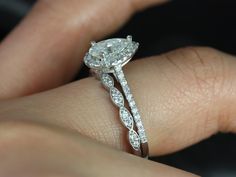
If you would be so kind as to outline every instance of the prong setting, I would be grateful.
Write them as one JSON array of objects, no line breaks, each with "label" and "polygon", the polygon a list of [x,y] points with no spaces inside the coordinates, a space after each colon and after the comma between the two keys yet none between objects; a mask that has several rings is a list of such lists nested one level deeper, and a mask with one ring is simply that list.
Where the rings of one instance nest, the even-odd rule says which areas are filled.
[{"label": "prong setting", "polygon": [[93,46],[97,43],[95,41],[91,41],[91,46]]},{"label": "prong setting", "polygon": [[133,36],[129,35],[128,34],[127,39],[129,42],[132,42],[132,37]]}]

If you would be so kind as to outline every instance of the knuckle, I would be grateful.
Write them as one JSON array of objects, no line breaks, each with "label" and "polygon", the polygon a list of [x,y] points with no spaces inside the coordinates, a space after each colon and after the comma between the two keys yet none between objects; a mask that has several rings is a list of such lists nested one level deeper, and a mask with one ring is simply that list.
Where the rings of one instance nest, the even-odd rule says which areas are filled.
[{"label": "knuckle", "polygon": [[[226,66],[227,66],[225,57],[224,57],[223,53],[222,53],[215,49],[208,47],[185,47],[187,48],[182,48],[175,51],[174,54],[170,54],[173,56],[177,56],[177,60],[176,61],[172,60],[172,64],[174,61],[177,66],[182,69],[181,70],[184,75],[185,79],[189,85],[202,92],[206,92],[208,95],[212,96],[217,95],[217,94],[222,87],[222,85],[224,82],[227,70]],[[172,57],[167,57],[170,58]]]},{"label": "knuckle", "polygon": [[[185,91],[192,94],[188,95],[194,100],[194,105],[198,107],[204,115],[202,119],[197,121],[203,121],[202,125],[208,126],[208,127],[202,127],[203,131],[209,131],[209,126],[211,126],[212,127],[210,131],[218,131],[223,124],[219,123],[226,118],[227,120],[227,113],[223,113],[224,115],[223,117],[220,108],[222,105],[222,99],[224,99],[226,90],[230,90],[226,87],[233,84],[230,84],[230,61],[226,54],[215,49],[208,47],[187,47],[185,48],[178,49],[172,53],[168,54],[167,59],[178,68],[179,73],[181,73],[181,78],[183,78],[183,82],[181,84],[185,83]],[[211,110],[217,110],[214,114],[208,112]]]}]

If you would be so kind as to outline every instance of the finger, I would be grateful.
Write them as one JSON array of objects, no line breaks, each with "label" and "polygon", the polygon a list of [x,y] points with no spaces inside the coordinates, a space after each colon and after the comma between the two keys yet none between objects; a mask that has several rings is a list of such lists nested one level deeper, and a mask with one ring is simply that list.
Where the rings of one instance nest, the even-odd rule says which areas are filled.
[{"label": "finger", "polygon": [[[133,62],[124,67],[127,78],[137,104],[147,132],[151,155],[161,155],[179,150],[208,137],[219,131],[236,131],[236,122],[234,118],[235,112],[236,69],[236,61],[234,57],[220,52],[213,49],[203,48],[185,48],[161,56],[153,57]],[[127,132],[120,122],[117,109],[110,101],[109,95],[97,79],[89,78],[57,89],[30,97],[8,102],[0,105],[2,117],[11,118],[33,119],[39,121],[55,124],[77,130],[83,134],[108,144],[122,149],[126,149],[128,144],[126,139],[125,139]]]},{"label": "finger", "polygon": [[88,46],[89,41],[95,40],[111,33],[124,23],[137,9],[140,9],[152,4],[163,2],[163,0],[150,0],[146,2],[135,0],[123,0],[123,2],[110,0],[100,1],[91,0],[89,1],[85,0],[79,1],[75,0],[65,1],[60,0],[55,3],[54,1],[40,0],[25,19],[2,43],[0,47],[0,98],[11,98],[29,94],[55,87],[71,80],[78,70],[82,60],[81,60]]},{"label": "finger", "polygon": [[71,177],[75,176],[100,177],[119,177],[123,176],[138,177],[148,176],[149,177],[190,177],[197,176],[192,174],[163,165],[142,159],[107,147],[73,132],[68,132],[64,130],[25,122],[9,121],[2,121],[0,125],[0,135],[1,139],[0,146],[1,149],[0,154],[1,158],[0,165],[0,175],[5,177],[16,176],[22,177],[57,176],[61,176]]}]

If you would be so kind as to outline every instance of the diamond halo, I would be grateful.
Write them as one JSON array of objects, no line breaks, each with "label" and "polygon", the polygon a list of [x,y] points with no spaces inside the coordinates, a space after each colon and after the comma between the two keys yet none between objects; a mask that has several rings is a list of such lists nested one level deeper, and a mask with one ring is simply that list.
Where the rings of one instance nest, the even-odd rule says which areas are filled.
[{"label": "diamond halo", "polygon": [[133,56],[137,50],[139,45],[139,43],[132,41],[132,37],[131,36],[127,36],[127,38],[120,38],[108,39],[97,43],[93,42],[91,43],[92,45],[88,52],[84,58],[84,61],[86,65],[90,68],[102,71],[106,73],[110,73],[113,72],[113,67],[117,65],[121,65],[122,66],[126,64]]}]

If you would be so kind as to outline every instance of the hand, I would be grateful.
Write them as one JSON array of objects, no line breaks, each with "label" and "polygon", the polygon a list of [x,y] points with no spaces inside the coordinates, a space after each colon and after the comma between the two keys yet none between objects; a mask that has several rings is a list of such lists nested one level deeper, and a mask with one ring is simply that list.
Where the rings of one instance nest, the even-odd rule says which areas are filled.
[{"label": "hand", "polygon": [[[129,150],[127,143],[123,138],[126,132],[119,121],[116,108],[111,104],[107,93],[94,78],[87,78],[70,84],[64,85],[71,80],[80,67],[84,53],[88,47],[89,41],[98,39],[112,32],[125,22],[134,12],[161,1],[155,0],[142,1],[138,0],[133,0],[121,2],[109,0],[99,1],[79,1],[75,0],[65,1],[60,0],[56,3],[44,0],[38,2],[30,14],[2,43],[0,49],[0,96],[2,100],[0,104],[0,158],[0,176],[45,176],[110,176],[114,177],[123,176],[182,176],[194,176],[194,175],[159,164],[145,160],[115,149]],[[140,110],[148,136],[151,155],[162,155],[177,151],[208,137],[220,131],[227,132],[236,132],[236,126],[234,117],[236,97],[236,62],[235,57],[210,48],[189,47],[161,55],[132,62],[124,68],[132,90]],[[96,140],[115,148],[99,144]]]}]

